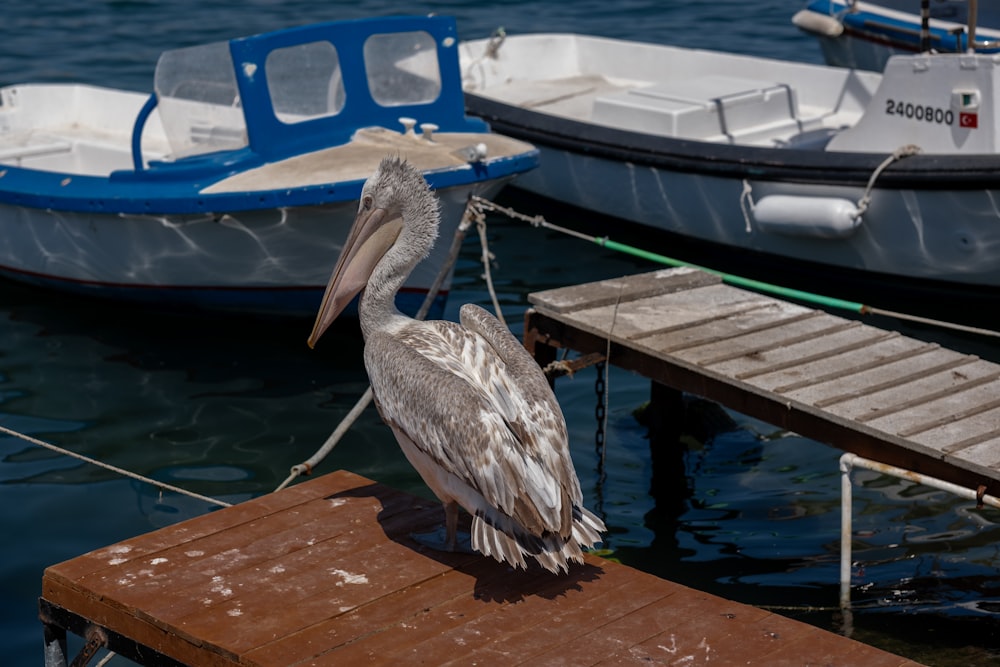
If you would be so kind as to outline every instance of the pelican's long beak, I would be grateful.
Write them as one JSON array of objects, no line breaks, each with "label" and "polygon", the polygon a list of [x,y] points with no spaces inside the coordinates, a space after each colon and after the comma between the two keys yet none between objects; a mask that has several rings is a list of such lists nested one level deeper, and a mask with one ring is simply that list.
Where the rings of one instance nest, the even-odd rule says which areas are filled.
[{"label": "pelican's long beak", "polygon": [[307,343],[312,348],[327,329],[351,301],[366,285],[378,262],[396,240],[402,228],[402,219],[397,216],[390,218],[386,209],[376,208],[370,210],[364,209],[359,210],[327,287],[312,331]]}]

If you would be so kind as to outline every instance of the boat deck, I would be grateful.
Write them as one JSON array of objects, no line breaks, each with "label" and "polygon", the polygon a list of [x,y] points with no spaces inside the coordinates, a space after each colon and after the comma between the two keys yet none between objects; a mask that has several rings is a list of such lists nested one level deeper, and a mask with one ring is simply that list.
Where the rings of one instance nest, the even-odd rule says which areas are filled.
[{"label": "boat deck", "polygon": [[41,607],[49,649],[65,639],[65,629],[90,638],[141,664],[235,665],[476,664],[613,665],[632,664],[800,666],[806,664],[865,665],[869,667],[918,667],[916,663],[858,642],[761,609],[721,599],[592,555],[561,578],[538,568],[517,572],[483,556],[422,551],[407,535],[443,521],[441,506],[342,471],[237,505],[121,542],[48,568],[44,574]]},{"label": "boat deck", "polygon": [[542,363],[554,358],[556,347],[603,354],[610,344],[610,363],[639,372],[655,382],[716,401],[745,414],[861,456],[995,495],[1000,484],[1000,365],[871,326],[726,285],[716,276],[690,269],[673,269],[530,294],[534,309],[526,315],[525,344]]}]

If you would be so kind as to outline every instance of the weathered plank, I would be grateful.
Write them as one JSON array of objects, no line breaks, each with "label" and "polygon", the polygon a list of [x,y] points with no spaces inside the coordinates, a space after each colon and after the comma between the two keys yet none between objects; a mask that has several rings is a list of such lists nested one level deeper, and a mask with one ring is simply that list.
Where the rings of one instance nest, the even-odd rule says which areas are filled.
[{"label": "weathered plank", "polygon": [[[984,485],[996,496],[1000,487],[1000,458],[989,447],[1000,439],[1000,365],[864,324],[722,284],[695,285],[681,292],[670,270],[565,288],[574,294],[632,293],[627,283],[633,278],[643,286],[632,300],[594,307],[581,299],[577,310],[559,289],[528,295],[534,309],[526,315],[525,342],[530,350],[566,346],[587,354],[612,349],[610,362],[641,373],[657,382],[717,400],[741,412],[864,456],[935,476],[973,488]],[[667,286],[662,294],[653,289],[661,279]]]},{"label": "weathered plank", "polygon": [[340,470],[277,493],[155,531],[48,568],[43,579],[43,607],[50,604],[72,616],[186,664],[258,666],[372,664],[615,664],[695,659],[681,664],[804,664],[821,654],[831,663],[914,667],[917,663],[765,611],[705,594],[590,555],[566,576],[555,576],[537,566],[521,572],[477,555],[426,551],[409,538],[409,532],[434,526],[444,518],[439,506]]}]

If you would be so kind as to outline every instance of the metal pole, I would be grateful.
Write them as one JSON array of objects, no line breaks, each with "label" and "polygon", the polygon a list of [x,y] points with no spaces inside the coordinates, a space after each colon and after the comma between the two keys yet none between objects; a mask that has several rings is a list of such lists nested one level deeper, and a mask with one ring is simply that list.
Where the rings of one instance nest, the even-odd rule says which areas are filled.
[{"label": "metal pole", "polygon": [[929,29],[930,7],[930,0],[921,0],[921,19],[920,42],[920,49],[921,53],[927,53],[930,49],[930,34]]},{"label": "metal pole", "polygon": [[851,479],[852,465],[854,455],[847,453],[840,458],[841,481],[841,536],[840,559],[840,606],[842,610],[850,608],[850,594],[852,559],[852,501],[853,496]]},{"label": "metal pole", "polygon": [[43,622],[44,646],[44,663],[45,667],[67,667],[67,634],[65,629],[53,623]]},{"label": "metal pole", "polygon": [[977,508],[986,505],[1000,509],[1000,498],[985,493],[985,486],[975,490],[909,470],[863,458],[852,453],[846,453],[840,458],[841,482],[841,509],[842,513],[841,528],[840,599],[841,610],[850,610],[851,559],[852,547],[851,541],[852,529],[852,487],[850,475],[853,468],[860,467],[948,492],[960,497],[977,501]]},{"label": "metal pole", "polygon": [[978,10],[977,5],[977,0],[969,0],[968,5],[968,52],[975,52],[976,31]]}]

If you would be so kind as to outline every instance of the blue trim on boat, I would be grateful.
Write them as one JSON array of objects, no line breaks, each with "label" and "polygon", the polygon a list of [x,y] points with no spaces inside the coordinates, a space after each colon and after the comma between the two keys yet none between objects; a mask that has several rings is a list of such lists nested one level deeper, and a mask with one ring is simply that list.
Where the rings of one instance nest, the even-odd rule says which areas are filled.
[{"label": "blue trim on boat", "polygon": [[[141,179],[106,178],[39,171],[6,166],[0,179],[0,202],[32,208],[112,214],[124,213],[145,215],[225,212],[327,204],[356,201],[360,196],[364,179],[305,187],[228,193],[204,194],[199,191],[211,184]],[[438,190],[517,175],[538,166],[538,151],[533,150],[505,159],[496,159],[459,168],[424,173],[432,189]]]},{"label": "blue trim on boat", "polygon": [[[134,122],[131,143],[133,169],[116,171],[108,177],[78,175],[6,166],[0,172],[0,202],[30,208],[96,213],[153,215],[230,212],[351,202],[359,198],[364,179],[302,187],[205,194],[202,190],[230,176],[264,164],[345,144],[360,127],[396,127],[401,116],[433,118],[440,132],[488,133],[489,127],[483,120],[465,115],[458,55],[457,27],[452,16],[414,17],[399,16],[322,23],[230,40],[229,46],[239,89],[249,145],[243,148],[187,157],[171,162],[154,161],[142,168],[141,131],[157,103],[155,94],[147,101]],[[265,77],[267,57],[278,48],[324,41],[334,44],[341,64],[358,65],[341,69],[346,101],[338,113],[291,123],[281,122],[273,106]],[[372,96],[364,72],[364,44],[370,36],[414,31],[430,34],[436,45],[441,90],[435,99],[417,104],[381,106]],[[514,176],[538,166],[538,151],[529,151],[513,157],[424,173],[431,187],[437,190]]]},{"label": "blue trim on boat", "polygon": [[[902,20],[882,14],[861,10],[851,11],[844,2],[833,0],[815,0],[806,6],[809,11],[837,18],[844,26],[846,31],[853,36],[883,43],[904,50],[919,52],[921,43],[919,15],[915,15],[915,20]],[[944,53],[956,53],[967,49],[967,32],[956,35],[944,29],[931,26],[929,31],[932,48]],[[1000,52],[1000,47],[984,47],[976,50],[981,53],[993,53]],[[919,3],[914,2],[914,6],[918,7]]]}]

